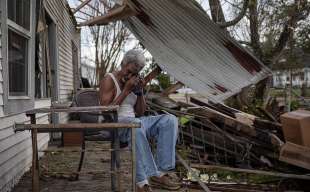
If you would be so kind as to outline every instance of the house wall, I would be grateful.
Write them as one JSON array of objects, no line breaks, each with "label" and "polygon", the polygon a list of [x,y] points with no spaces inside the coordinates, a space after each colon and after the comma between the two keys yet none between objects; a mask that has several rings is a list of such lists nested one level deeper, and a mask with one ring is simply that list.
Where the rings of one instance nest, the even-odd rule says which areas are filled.
[{"label": "house wall", "polygon": [[[58,79],[59,85],[58,102],[66,102],[72,100],[72,95],[74,91],[74,77],[72,61],[72,43],[74,43],[78,49],[80,55],[80,32],[77,30],[69,12],[63,10],[67,9],[67,2],[64,0],[50,0],[46,2],[45,7],[49,14],[56,20],[57,29],[58,35],[57,33],[58,53]],[[68,114],[60,114],[60,122],[65,122],[68,118]],[[78,63],[80,63],[80,59],[78,59]]]},{"label": "house wall", "polygon": [[[288,71],[274,71],[273,76],[273,86],[277,88],[285,87],[286,84],[290,82],[290,75]],[[308,68],[304,68],[301,72],[302,75],[293,75],[292,83],[293,87],[301,87],[305,80],[307,87],[310,87],[310,69]]]},{"label": "house wall", "polygon": [[[14,132],[13,127],[14,123],[27,123],[29,120],[24,113],[12,114],[8,115],[3,112],[4,105],[2,97],[5,90],[3,90],[3,81],[2,66],[7,65],[7,61],[4,60],[2,56],[3,41],[6,37],[2,30],[5,23],[3,19],[0,18],[0,192],[10,191],[14,185],[18,182],[22,175],[30,168],[32,159],[31,136],[29,132]],[[58,55],[57,72],[59,76],[58,82],[59,86],[58,91],[58,97],[60,102],[68,101],[71,97],[73,90],[73,80],[72,53],[71,42],[73,41],[79,49],[79,32],[77,31],[69,13],[68,13],[65,0],[47,0],[46,7],[50,13],[57,20],[57,31]],[[49,134],[38,134],[38,147],[42,149],[46,148],[50,137]],[[51,99],[47,98],[47,99],[36,100],[33,108],[51,106]],[[49,117],[45,114],[37,116],[37,123],[45,123],[49,122]],[[67,115],[61,115],[61,121],[67,121]],[[3,6],[0,7],[0,13],[3,13]],[[4,1],[0,0],[1,6]]]},{"label": "house wall", "polygon": [[0,10],[0,116],[3,116],[3,85],[2,70],[2,61],[3,63],[2,58],[3,60],[2,53],[2,30],[1,26],[2,16],[1,8]]}]

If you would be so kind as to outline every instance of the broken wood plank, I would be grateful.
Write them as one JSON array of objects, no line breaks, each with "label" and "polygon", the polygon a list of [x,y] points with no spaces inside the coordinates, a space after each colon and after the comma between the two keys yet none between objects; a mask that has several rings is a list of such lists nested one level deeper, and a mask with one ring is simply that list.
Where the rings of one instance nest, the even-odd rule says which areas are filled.
[{"label": "broken wood plank", "polygon": [[[176,154],[177,158],[181,163],[187,170],[188,172],[192,172],[192,169],[191,168],[181,156],[177,153]],[[206,184],[201,181],[199,177],[198,179],[197,177],[199,185],[203,188],[203,190],[207,192],[211,192],[211,191],[206,185]]]},{"label": "broken wood plank", "polygon": [[191,164],[191,167],[195,168],[206,169],[220,169],[235,172],[245,173],[254,174],[269,175],[267,176],[281,177],[286,178],[297,179],[310,180],[310,176],[308,175],[301,175],[284,173],[276,172],[265,171],[259,170],[245,169],[228,167],[213,165],[207,165],[195,164]]},{"label": "broken wood plank", "polygon": [[304,168],[310,170],[310,148],[292,143],[290,142],[286,142],[281,148],[280,152],[280,156],[279,160],[296,166]]},{"label": "broken wood plank", "polygon": [[87,26],[102,25],[106,25],[110,23],[110,22],[114,22],[120,20],[126,19],[132,16],[134,16],[138,14],[138,12],[126,3],[126,4],[123,5],[116,8],[111,9],[108,13],[102,16],[98,16],[92,19],[85,22],[79,24],[79,26]]},{"label": "broken wood plank", "polygon": [[210,120],[214,120],[223,123],[228,126],[234,128],[238,131],[245,133],[250,136],[256,136],[257,134],[255,128],[251,126],[243,124],[243,123],[229,116],[219,112],[213,109],[206,107],[192,107],[194,108],[189,108],[187,111],[190,113],[196,114],[202,116],[204,116],[210,119]]},{"label": "broken wood plank", "polygon": [[180,82],[176,82],[178,83],[172,85],[163,91],[161,95],[163,96],[167,96],[166,97],[170,94],[176,92],[176,90],[177,90],[183,87],[184,85],[184,84]]}]

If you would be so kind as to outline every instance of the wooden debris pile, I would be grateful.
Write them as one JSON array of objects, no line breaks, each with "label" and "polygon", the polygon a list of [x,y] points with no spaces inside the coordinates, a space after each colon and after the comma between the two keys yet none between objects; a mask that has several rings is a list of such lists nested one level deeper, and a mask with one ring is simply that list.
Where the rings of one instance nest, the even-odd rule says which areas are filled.
[{"label": "wooden debris pile", "polygon": [[[176,102],[166,97],[152,95],[148,97],[147,102],[153,114],[169,112],[179,117],[179,154],[191,164],[197,168],[205,169],[205,165],[221,166],[235,168],[239,172],[241,170],[250,170],[249,174],[253,174],[270,175],[279,178],[309,180],[310,176],[304,176],[310,171],[280,161],[280,151],[285,141],[282,130],[281,124],[266,120],[261,119],[234,109],[222,104],[217,104],[207,103],[191,96],[189,103],[180,102]],[[276,179],[279,183],[282,179]]]}]

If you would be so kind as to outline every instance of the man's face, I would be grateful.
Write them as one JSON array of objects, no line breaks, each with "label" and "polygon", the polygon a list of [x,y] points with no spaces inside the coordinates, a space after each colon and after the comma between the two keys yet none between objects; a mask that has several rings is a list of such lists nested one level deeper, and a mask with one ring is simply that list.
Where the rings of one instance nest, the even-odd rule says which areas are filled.
[{"label": "man's face", "polygon": [[122,68],[122,83],[126,83],[127,81],[133,77],[137,77],[139,73],[139,72],[141,69],[139,66],[134,63],[127,63],[129,64],[125,64]]}]

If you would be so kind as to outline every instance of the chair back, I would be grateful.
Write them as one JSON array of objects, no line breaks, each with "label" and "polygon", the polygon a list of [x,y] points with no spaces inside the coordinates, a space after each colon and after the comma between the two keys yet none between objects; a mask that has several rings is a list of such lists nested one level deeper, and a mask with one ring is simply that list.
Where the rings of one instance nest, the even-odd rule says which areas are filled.
[{"label": "chair back", "polygon": [[[98,92],[95,90],[81,90],[76,93],[74,101],[76,106],[81,107],[99,106],[100,105]],[[97,116],[96,113],[79,113],[79,117],[81,122],[84,123],[96,123],[98,122],[99,112]]]}]

